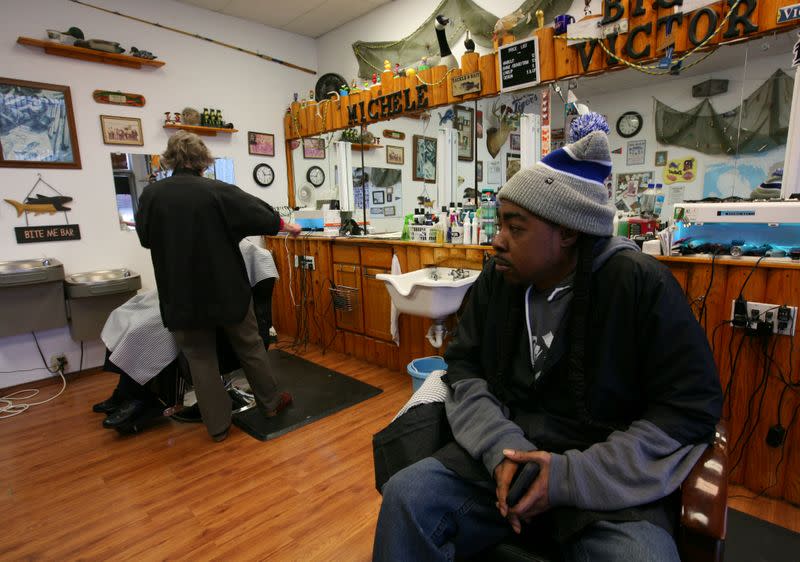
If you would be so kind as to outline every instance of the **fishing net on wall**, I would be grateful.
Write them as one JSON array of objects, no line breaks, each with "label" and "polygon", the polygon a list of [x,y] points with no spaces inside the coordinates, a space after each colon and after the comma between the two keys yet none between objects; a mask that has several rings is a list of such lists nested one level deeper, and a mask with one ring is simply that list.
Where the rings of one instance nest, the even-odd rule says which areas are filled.
[{"label": "fishing net on wall", "polygon": [[680,146],[708,154],[735,154],[758,153],[786,144],[793,89],[793,79],[779,69],[762,85],[738,107],[725,113],[718,113],[707,98],[693,108],[685,112],[678,111],[656,100],[656,136],[659,143]]},{"label": "fishing net on wall", "polygon": [[[384,60],[389,60],[393,64],[398,63],[403,69],[417,64],[423,56],[429,57],[429,66],[437,64],[439,50],[434,23],[435,17],[441,13],[452,21],[445,29],[448,42],[451,47],[468,29],[475,43],[485,48],[491,48],[494,29],[498,21],[498,17],[480,7],[471,0],[442,0],[429,17],[413,32],[401,40],[373,42],[357,41],[352,46],[359,65],[359,76],[366,79],[376,72],[381,73],[384,69]],[[571,0],[526,0],[512,15],[518,16],[511,19],[510,23],[519,22],[507,31],[519,38],[527,37],[536,26],[535,11],[541,9],[545,12],[545,21],[551,21],[557,14],[566,13],[571,4]]]}]

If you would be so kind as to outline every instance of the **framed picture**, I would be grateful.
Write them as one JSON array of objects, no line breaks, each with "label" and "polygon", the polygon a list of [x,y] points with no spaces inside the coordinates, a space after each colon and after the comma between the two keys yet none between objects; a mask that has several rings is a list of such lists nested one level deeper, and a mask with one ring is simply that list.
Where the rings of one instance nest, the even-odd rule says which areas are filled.
[{"label": "framed picture", "polygon": [[104,144],[143,146],[143,138],[141,122],[140,118],[134,118],[118,116],[100,115],[101,125]]},{"label": "framed picture", "polygon": [[248,132],[248,151],[250,155],[275,156],[274,136],[273,134],[254,132]]},{"label": "framed picture", "polygon": [[483,110],[476,110],[476,138],[480,139],[484,137],[483,130]]},{"label": "framed picture", "polygon": [[302,140],[303,148],[303,156],[307,159],[325,159],[326,152],[324,138],[306,138]]},{"label": "framed picture", "polygon": [[396,211],[395,207],[384,207],[383,209],[384,213],[384,216],[396,216]]},{"label": "framed picture", "polygon": [[454,125],[458,133],[458,161],[472,161],[474,149],[474,136],[473,132],[474,122],[474,109],[457,105],[455,108]]},{"label": "framed picture", "polygon": [[66,168],[81,169],[81,163],[69,86],[0,78],[0,167],[43,168]]},{"label": "framed picture", "polygon": [[519,171],[521,166],[520,157],[518,153],[514,154],[510,153],[507,153],[506,168],[506,181],[508,181]]},{"label": "framed picture", "polygon": [[385,202],[385,192],[381,190],[376,190],[371,192],[372,198],[372,205],[383,205]]},{"label": "framed picture", "polygon": [[423,181],[427,183],[436,183],[437,139],[420,135],[413,135],[413,181]]},{"label": "framed picture", "polygon": [[520,137],[520,133],[510,133],[509,140],[510,138],[510,151],[519,151],[521,144]]},{"label": "framed picture", "polygon": [[477,161],[476,164],[476,183],[482,182],[483,180],[483,161]]},{"label": "framed picture", "polygon": [[400,165],[404,164],[404,147],[398,146],[390,146],[386,145],[386,163],[391,164],[396,164]]},{"label": "framed picture", "polygon": [[627,141],[626,162],[626,166],[639,165],[643,165],[645,162],[646,140]]},{"label": "framed picture", "polygon": [[666,166],[668,158],[668,151],[655,151],[655,166],[660,167]]}]

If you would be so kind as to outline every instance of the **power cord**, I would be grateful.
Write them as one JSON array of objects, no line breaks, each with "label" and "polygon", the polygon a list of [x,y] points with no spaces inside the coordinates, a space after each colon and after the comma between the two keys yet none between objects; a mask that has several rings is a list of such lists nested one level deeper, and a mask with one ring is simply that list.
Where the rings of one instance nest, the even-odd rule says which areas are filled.
[{"label": "power cord", "polygon": [[64,374],[64,363],[59,361],[59,367],[54,370],[48,367],[35,333],[32,332],[33,337],[38,351],[47,371],[53,374],[57,374],[61,377],[62,386],[58,393],[48,399],[33,403],[26,402],[40,393],[40,389],[25,389],[14,392],[5,396],[0,397],[0,419],[10,418],[23,413],[31,407],[47,403],[59,397],[66,390],[66,380]]}]

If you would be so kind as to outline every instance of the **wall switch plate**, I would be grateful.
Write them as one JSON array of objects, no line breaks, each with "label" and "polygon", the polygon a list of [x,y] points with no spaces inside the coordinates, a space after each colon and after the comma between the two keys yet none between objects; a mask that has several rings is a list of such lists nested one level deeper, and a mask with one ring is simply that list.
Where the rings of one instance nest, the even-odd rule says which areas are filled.
[{"label": "wall switch plate", "polygon": [[[794,306],[785,306],[777,304],[770,304],[747,301],[746,303],[748,324],[749,328],[755,329],[756,322],[768,322],[772,324],[772,333],[776,335],[794,336],[797,318],[798,307]],[[734,311],[736,300],[732,300],[730,318],[732,322],[734,316]]]}]

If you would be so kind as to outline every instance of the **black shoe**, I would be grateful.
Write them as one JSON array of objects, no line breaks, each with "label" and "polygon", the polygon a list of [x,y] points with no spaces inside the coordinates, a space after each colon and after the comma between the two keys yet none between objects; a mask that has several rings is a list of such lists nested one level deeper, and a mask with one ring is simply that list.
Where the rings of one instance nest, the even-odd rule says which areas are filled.
[{"label": "black shoe", "polygon": [[218,434],[212,435],[211,437],[214,442],[221,442],[227,439],[229,433],[229,429],[230,428],[226,429],[222,432]]},{"label": "black shoe", "polygon": [[122,405],[124,401],[117,390],[115,389],[111,397],[103,401],[93,405],[92,408],[93,412],[110,414],[116,410]]},{"label": "black shoe", "polygon": [[144,411],[147,407],[146,403],[140,400],[128,400],[122,404],[119,408],[112,412],[103,422],[103,427],[111,429],[121,426],[132,420]]}]

